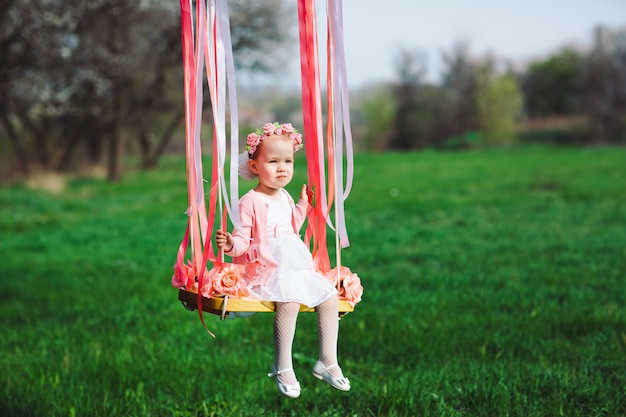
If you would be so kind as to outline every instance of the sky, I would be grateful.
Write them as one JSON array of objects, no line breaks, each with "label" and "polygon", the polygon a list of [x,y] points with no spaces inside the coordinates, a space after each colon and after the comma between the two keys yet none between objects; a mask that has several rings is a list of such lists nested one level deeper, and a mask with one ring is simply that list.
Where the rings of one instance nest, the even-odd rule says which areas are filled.
[{"label": "sky", "polygon": [[[519,65],[545,57],[566,45],[591,45],[593,28],[600,24],[613,28],[626,28],[626,0],[343,0],[343,25],[349,87],[359,87],[371,82],[388,81],[395,79],[393,64],[394,57],[401,48],[421,50],[426,54],[429,69],[428,78],[432,81],[437,81],[441,70],[441,51],[451,51],[454,44],[462,41],[468,43],[472,55],[481,56],[489,52],[508,59]],[[285,75],[280,74],[280,81],[296,85],[300,84],[298,60],[293,60]],[[325,10],[325,1],[317,0],[318,25],[323,25]],[[322,26],[319,32],[321,43],[325,42],[325,30]]]}]

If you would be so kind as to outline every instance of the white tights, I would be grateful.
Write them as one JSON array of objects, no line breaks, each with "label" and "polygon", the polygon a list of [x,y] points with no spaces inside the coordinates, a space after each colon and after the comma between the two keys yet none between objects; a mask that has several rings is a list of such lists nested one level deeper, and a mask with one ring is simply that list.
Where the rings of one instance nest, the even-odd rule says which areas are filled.
[{"label": "white tights", "polygon": [[[300,304],[295,302],[276,302],[275,307],[274,334],[275,352],[275,370],[293,369],[292,356],[292,347],[295,334],[297,317],[299,312]],[[338,316],[338,297],[334,296],[316,307],[318,318],[318,332],[320,355],[320,360],[326,367],[337,363],[337,345],[339,321]],[[286,384],[296,384],[296,378],[294,372],[289,372],[281,376],[281,381]],[[332,368],[330,372],[340,377],[341,373],[339,368]]]}]

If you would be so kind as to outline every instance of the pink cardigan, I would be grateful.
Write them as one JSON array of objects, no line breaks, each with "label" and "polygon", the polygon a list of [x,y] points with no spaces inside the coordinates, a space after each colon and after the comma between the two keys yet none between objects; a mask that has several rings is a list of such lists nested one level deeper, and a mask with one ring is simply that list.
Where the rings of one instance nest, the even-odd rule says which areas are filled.
[{"label": "pink cardigan", "polygon": [[[224,253],[233,258],[233,263],[246,265],[246,279],[249,286],[264,285],[271,277],[277,265],[270,252],[267,239],[268,234],[267,223],[268,204],[253,188],[241,198],[239,203],[242,231],[233,231],[233,246],[231,250]],[[292,210],[291,223],[294,233],[298,234],[305,220],[310,206],[308,202],[300,200],[296,206],[293,199],[285,190],[280,189],[287,197]]]}]

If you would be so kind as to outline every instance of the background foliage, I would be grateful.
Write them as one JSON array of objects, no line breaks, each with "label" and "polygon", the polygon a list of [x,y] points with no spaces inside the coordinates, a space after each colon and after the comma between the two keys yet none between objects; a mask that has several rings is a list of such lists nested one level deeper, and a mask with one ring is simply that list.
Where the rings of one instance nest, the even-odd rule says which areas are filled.
[{"label": "background foliage", "polygon": [[[183,101],[178,3],[167,0],[145,0],[138,2],[115,0],[78,1],[6,0],[0,7],[0,180],[4,183],[44,172],[79,172],[103,170],[110,181],[118,181],[127,167],[154,168],[163,154],[183,151]],[[398,48],[395,62],[397,77],[385,84],[364,86],[351,94],[356,147],[372,151],[436,148],[462,150],[521,141],[575,145],[622,144],[626,142],[626,33],[623,29],[597,28],[587,45],[575,48],[565,46],[524,66],[514,65],[505,57],[475,54],[468,43],[460,42],[442,51],[443,69],[438,82],[427,81],[428,56],[416,48]],[[288,56],[274,53],[296,43],[295,26],[282,23],[297,20],[292,2],[276,1],[229,0],[235,58],[240,76],[270,71],[277,77],[275,87],[239,89],[241,127],[258,126],[269,120],[289,120],[300,126],[300,94],[286,89],[279,74]],[[205,136],[211,136],[210,116],[207,112]]]},{"label": "background foliage", "polygon": [[[5,171],[1,176],[29,175],[39,170],[67,172],[105,163],[109,180],[116,181],[121,178],[128,153],[138,157],[142,168],[153,168],[170,143],[173,136],[180,132],[184,114],[182,81],[181,34],[178,2],[167,0],[148,0],[137,2],[114,0],[79,1],[7,0],[0,7],[0,148],[4,155],[12,154],[13,159],[4,158]],[[288,10],[280,0],[257,2],[233,0],[228,2],[232,18],[232,36],[236,62],[241,71],[263,71],[268,69],[263,59],[269,51],[292,36],[288,26],[280,24]]]}]

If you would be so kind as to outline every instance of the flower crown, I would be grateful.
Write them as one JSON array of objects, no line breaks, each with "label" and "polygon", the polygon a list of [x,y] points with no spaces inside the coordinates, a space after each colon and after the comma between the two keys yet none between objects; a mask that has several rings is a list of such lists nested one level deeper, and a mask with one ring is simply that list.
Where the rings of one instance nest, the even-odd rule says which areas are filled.
[{"label": "flower crown", "polygon": [[266,123],[262,129],[257,129],[248,135],[245,149],[250,155],[254,154],[258,146],[262,140],[270,136],[277,135],[275,136],[285,135],[294,141],[294,152],[297,151],[303,147],[302,135],[293,127],[291,123],[280,124],[278,121],[273,123]]}]

